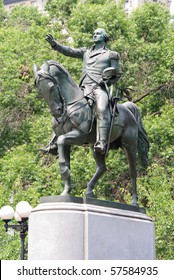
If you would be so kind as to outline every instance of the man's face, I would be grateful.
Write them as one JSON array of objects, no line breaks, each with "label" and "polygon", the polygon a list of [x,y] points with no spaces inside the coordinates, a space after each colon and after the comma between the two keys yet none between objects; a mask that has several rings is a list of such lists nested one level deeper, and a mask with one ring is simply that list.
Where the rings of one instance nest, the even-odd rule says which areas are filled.
[{"label": "man's face", "polygon": [[103,30],[101,29],[96,29],[94,32],[93,36],[93,40],[95,44],[105,42],[104,33],[103,35]]}]

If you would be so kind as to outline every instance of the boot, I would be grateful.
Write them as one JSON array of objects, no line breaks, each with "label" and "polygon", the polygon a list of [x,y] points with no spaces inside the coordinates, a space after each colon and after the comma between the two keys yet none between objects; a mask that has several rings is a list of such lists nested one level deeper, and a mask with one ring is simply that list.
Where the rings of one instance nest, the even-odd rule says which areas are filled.
[{"label": "boot", "polygon": [[51,140],[45,148],[38,149],[44,154],[48,154],[49,153],[53,155],[57,155],[58,154],[57,147],[57,137],[55,133],[53,131],[53,135]]},{"label": "boot", "polygon": [[98,138],[100,139],[95,143],[94,148],[94,152],[102,154],[105,154],[106,152],[106,147],[108,135],[108,127],[98,127],[98,129],[99,137],[97,137],[98,140]]}]

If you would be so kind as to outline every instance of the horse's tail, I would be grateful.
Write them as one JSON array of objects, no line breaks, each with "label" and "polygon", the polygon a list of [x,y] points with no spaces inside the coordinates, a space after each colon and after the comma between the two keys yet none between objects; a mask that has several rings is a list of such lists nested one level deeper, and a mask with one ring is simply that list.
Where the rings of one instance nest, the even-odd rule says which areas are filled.
[{"label": "horse's tail", "polygon": [[137,122],[138,126],[138,147],[137,145],[138,154],[140,158],[142,165],[145,168],[147,168],[148,162],[148,158],[149,146],[150,148],[148,137],[145,129],[144,129],[140,113],[138,108],[135,103],[131,102],[127,102],[123,104],[131,111],[135,118]]}]

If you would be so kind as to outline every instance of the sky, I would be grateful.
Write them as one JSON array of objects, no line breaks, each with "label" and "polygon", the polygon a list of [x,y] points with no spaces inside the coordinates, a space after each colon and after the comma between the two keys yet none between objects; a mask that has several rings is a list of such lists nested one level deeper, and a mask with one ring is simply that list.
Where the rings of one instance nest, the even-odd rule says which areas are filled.
[{"label": "sky", "polygon": [[174,0],[172,0],[171,6],[170,7],[170,11],[171,15],[174,15]]}]

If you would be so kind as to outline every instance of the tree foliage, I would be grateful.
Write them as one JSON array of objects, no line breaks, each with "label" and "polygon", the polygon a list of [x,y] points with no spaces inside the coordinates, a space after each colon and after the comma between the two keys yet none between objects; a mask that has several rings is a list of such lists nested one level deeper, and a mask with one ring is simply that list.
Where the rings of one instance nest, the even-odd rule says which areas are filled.
[{"label": "tree foliage", "polygon": [[[156,227],[156,250],[158,259],[174,259],[174,229],[173,225],[174,215],[174,168],[173,164],[174,156],[174,107],[174,47],[174,25],[169,20],[169,11],[157,3],[147,3],[128,16],[121,5],[116,5],[115,1],[107,0],[88,1],[74,0],[56,0],[52,1],[48,0],[46,7],[47,13],[42,14],[35,8],[20,7],[14,8],[9,14],[5,12],[1,0],[0,5],[0,64],[1,68],[0,81],[0,198],[0,207],[7,204],[14,206],[21,200],[28,200],[33,207],[37,205],[41,196],[48,195],[59,195],[63,188],[63,184],[58,171],[57,159],[51,156],[44,156],[39,152],[39,148],[44,147],[51,137],[50,114],[45,102],[37,98],[37,93],[34,86],[33,64],[37,63],[40,67],[45,60],[54,59],[63,64],[78,83],[81,73],[81,61],[63,56],[51,50],[45,39],[45,35],[50,33],[63,44],[78,47],[88,46],[92,45],[92,33],[96,27],[104,27],[110,36],[109,47],[120,52],[120,61],[123,73],[120,84],[129,98],[136,102],[141,111],[144,124],[150,140],[149,166],[146,172],[138,164],[138,182],[139,204],[147,209],[147,214],[152,217]],[[125,203],[131,203],[131,187],[125,155],[120,151],[111,151],[107,160],[107,172],[96,186],[95,193],[99,199],[108,199]],[[73,188],[72,195],[84,195],[86,185],[94,173],[95,164],[88,146],[83,147],[73,147],[71,155],[71,169]],[[18,234],[12,232],[12,236],[5,233],[1,222],[0,233],[1,259],[19,259],[19,241]]]},{"label": "tree foliage", "polygon": [[143,9],[139,8],[134,12],[133,17],[136,24],[136,29],[137,35],[139,38],[143,38],[145,41],[150,42],[162,42],[164,38],[165,40],[166,34],[167,31],[168,33],[168,24],[170,17],[170,15],[167,7],[163,5],[160,6],[155,4],[153,2],[151,3],[146,3],[143,5]]}]

